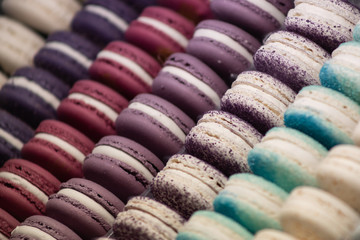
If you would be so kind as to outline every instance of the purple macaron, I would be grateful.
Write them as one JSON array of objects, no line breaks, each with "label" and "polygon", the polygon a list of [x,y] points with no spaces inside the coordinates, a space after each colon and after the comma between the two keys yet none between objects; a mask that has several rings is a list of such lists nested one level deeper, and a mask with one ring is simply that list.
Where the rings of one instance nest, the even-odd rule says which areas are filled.
[{"label": "purple macaron", "polygon": [[198,117],[209,110],[220,109],[220,99],[227,89],[228,88],[224,81],[210,68],[200,60],[188,54],[182,53],[175,53],[168,58],[159,74],[154,80],[152,87],[152,92],[157,95],[167,100],[177,106],[195,120]]},{"label": "purple macaron", "polygon": [[83,168],[85,178],[93,181],[103,186],[114,194],[124,202],[127,202],[130,197],[139,195],[144,192],[151,182],[153,178],[164,166],[162,162],[152,153],[147,149],[139,144],[129,139],[119,136],[106,136],[97,143],[91,154],[90,154],[85,158]]},{"label": "purple macaron", "polygon": [[139,94],[130,102],[129,106],[120,113],[116,121],[116,130],[119,135],[132,139],[148,149],[156,155],[163,161],[166,161],[168,157],[178,152],[184,145],[186,135],[195,124],[193,120],[177,107],[164,99],[151,94]]},{"label": "purple macaron", "polygon": [[250,68],[253,64],[253,55],[261,45],[259,41],[249,34],[236,26],[228,23],[217,20],[206,20],[199,23],[196,28],[194,34],[187,47],[186,52],[198,58],[210,67],[226,81],[232,82],[239,73]]}]

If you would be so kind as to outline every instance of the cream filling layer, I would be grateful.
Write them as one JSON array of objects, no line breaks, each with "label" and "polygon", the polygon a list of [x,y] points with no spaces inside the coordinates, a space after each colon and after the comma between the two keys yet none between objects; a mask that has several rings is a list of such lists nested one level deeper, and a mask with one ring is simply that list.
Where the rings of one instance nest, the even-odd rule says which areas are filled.
[{"label": "cream filling layer", "polygon": [[23,142],[17,138],[7,132],[2,129],[0,129],[0,136],[17,149],[20,150],[23,146]]},{"label": "cream filling layer", "polygon": [[205,37],[219,42],[222,43],[238,53],[244,57],[251,63],[253,63],[253,57],[251,53],[245,48],[240,44],[234,40],[230,37],[222,33],[209,29],[200,29],[196,30],[193,37]]},{"label": "cream filling layer", "polygon": [[103,50],[97,55],[97,59],[101,59],[100,58],[112,60],[122,65],[123,65],[129,69],[141,79],[142,79],[145,84],[149,86],[151,86],[153,81],[153,78],[139,65],[128,58],[113,52],[105,50]]},{"label": "cream filling layer", "polygon": [[128,108],[137,110],[145,113],[161,123],[167,128],[184,143],[186,135],[185,134],[177,124],[170,118],[161,112],[151,107],[141,103],[137,102],[132,102],[128,107]]},{"label": "cream filling layer", "polygon": [[220,108],[220,98],[216,92],[208,85],[188,72],[177,67],[169,66],[164,66],[161,71],[163,72],[167,72],[173,75],[180,77],[188,82],[193,85],[210,98],[217,108]]},{"label": "cream filling layer", "polygon": [[44,232],[37,228],[29,226],[23,225],[19,225],[21,226],[18,226],[13,230],[12,235],[20,235],[25,236],[32,239],[43,240],[57,240],[54,238],[45,232]]},{"label": "cream filling layer", "polygon": [[150,183],[153,178],[153,176],[149,170],[140,162],[139,161],[128,154],[120,150],[110,146],[102,145],[98,145],[93,149],[92,153],[104,154],[105,155],[113,158],[119,161],[123,162],[137,170],[143,176],[144,176]]},{"label": "cream filling layer", "polygon": [[117,15],[111,11],[107,10],[106,8],[95,5],[88,5],[84,7],[84,10],[98,15],[104,18],[110,22],[120,30],[123,32],[125,32],[126,31],[128,27],[128,23]]},{"label": "cream filling layer", "polygon": [[10,78],[8,82],[5,84],[14,85],[23,88],[35,94],[41,98],[47,103],[54,109],[56,110],[60,104],[60,100],[54,95],[49,91],[43,88],[35,82],[31,81],[24,77],[19,77],[13,76],[15,77]]},{"label": "cream filling layer", "polygon": [[8,237],[7,237],[3,234],[0,232],[0,240],[8,240]]},{"label": "cream filling layer", "polygon": [[46,133],[38,133],[33,137],[38,138],[47,141],[56,145],[62,149],[82,164],[84,160],[85,156],[83,153],[73,146],[65,141],[53,135]]},{"label": "cream filling layer", "polygon": [[49,42],[44,45],[44,48],[52,49],[65,54],[73,59],[80,64],[85,68],[88,69],[92,63],[92,60],[91,60],[81,53],[77,51],[73,48],[66,44],[59,42],[53,41],[55,42]]},{"label": "cream filling layer", "polygon": [[90,210],[98,215],[102,218],[103,218],[111,227],[115,219],[105,208],[95,201],[89,197],[75,190],[67,188],[65,188],[60,190],[57,194],[62,195],[64,195],[79,202],[85,206]]},{"label": "cream filling layer", "polygon": [[169,26],[162,22],[152,18],[143,16],[141,16],[136,20],[143,23],[149,25],[154,28],[157,29],[162,32],[168,36],[184,48],[186,47],[188,43],[188,39],[181,33],[175,29]]},{"label": "cream filling layer", "polygon": [[266,12],[270,14],[272,16],[282,25],[285,19],[285,15],[272,4],[265,0],[246,0],[249,2]]},{"label": "cream filling layer", "polygon": [[37,187],[25,179],[15,174],[8,172],[0,172],[0,178],[6,179],[13,183],[14,183],[22,187],[27,190],[32,194],[38,198],[44,205],[46,204],[48,200],[48,196]]},{"label": "cream filling layer", "polygon": [[103,113],[110,119],[111,119],[114,123],[118,115],[118,113],[112,109],[112,108],[98,100],[87,95],[80,93],[72,93],[66,98],[71,99],[73,99],[82,101],[91,106],[95,108],[99,111]]}]

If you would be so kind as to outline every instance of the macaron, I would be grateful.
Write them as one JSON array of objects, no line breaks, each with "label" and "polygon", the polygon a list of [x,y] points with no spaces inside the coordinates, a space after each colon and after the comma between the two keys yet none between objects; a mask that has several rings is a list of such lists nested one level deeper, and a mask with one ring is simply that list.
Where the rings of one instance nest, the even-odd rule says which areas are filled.
[{"label": "macaron", "polygon": [[290,10],[285,20],[285,26],[288,31],[296,32],[314,41],[330,52],[331,52],[342,43],[352,40],[352,31],[356,24],[360,19],[360,10],[347,1],[337,0],[332,1],[322,0],[296,0],[294,9]]},{"label": "macaron", "polygon": [[155,176],[164,166],[160,159],[147,149],[139,144],[129,139],[119,136],[105,136],[96,145],[90,154],[85,158],[83,168],[85,178],[93,181],[101,185],[110,191],[124,202],[127,202],[130,197],[139,195],[147,189]]},{"label": "macaron", "polygon": [[316,170],[318,182],[320,187],[330,193],[336,196],[341,199],[353,208],[358,212],[360,212],[360,205],[358,199],[360,192],[360,186],[357,177],[360,170],[360,161],[358,157],[360,154],[360,147],[355,146],[351,145],[339,145],[334,147],[330,150],[328,155],[323,159]]},{"label": "macaron", "polygon": [[284,31],[278,31],[272,34],[265,40],[264,45],[254,54],[254,63],[256,70],[266,73],[280,80],[297,92],[302,88],[309,85],[320,85],[319,74],[322,65],[331,57],[325,50],[315,43],[308,39],[296,33]]},{"label": "macaron", "polygon": [[360,225],[358,225],[358,226],[355,230],[351,235],[350,240],[359,240],[360,238]]},{"label": "macaron", "polygon": [[360,41],[360,19],[355,26],[353,30],[353,39],[356,41]]},{"label": "macaron", "polygon": [[255,71],[247,71],[240,74],[232,84],[231,88],[227,90],[221,100],[221,109],[231,113],[247,121],[263,134],[271,128],[284,125],[283,120],[283,115],[289,105],[294,101],[296,94],[292,89],[277,79],[267,74]]},{"label": "macaron", "polygon": [[253,55],[261,45],[260,42],[248,33],[239,28],[234,25],[218,20],[204,20],[197,25],[193,36],[186,49],[186,52],[201,60],[210,67],[226,81],[231,82],[236,78],[239,73],[252,67],[253,63]]},{"label": "macaron", "polygon": [[0,209],[0,223],[1,221],[0,230],[0,239],[6,239],[10,238],[11,233],[15,228],[17,226],[21,223],[4,210],[1,207]]},{"label": "macaron", "polygon": [[24,122],[4,110],[0,110],[0,157],[1,161],[0,162],[0,167],[7,160],[11,158],[20,157],[20,152],[24,144],[32,138],[34,134],[34,130]]},{"label": "macaron", "polygon": [[5,84],[8,79],[8,77],[4,72],[0,71],[0,90],[4,84]]},{"label": "macaron", "polygon": [[125,32],[129,26],[129,23],[137,17],[137,12],[132,8],[122,1],[114,0],[89,0],[84,3],[83,8],[79,11],[77,13],[72,20],[71,24],[71,28],[73,31],[85,36],[90,40],[102,47],[106,46],[109,42],[117,40],[123,40]]},{"label": "macaron", "polygon": [[333,89],[338,91],[344,94],[355,101],[360,105],[360,80],[359,82],[360,74],[360,56],[359,52],[360,48],[360,42],[352,41],[341,44],[337,49],[332,52],[332,58],[324,64],[321,69],[319,77],[322,85]]},{"label": "macaron", "polygon": [[213,203],[214,209],[217,212],[231,218],[249,230],[250,232],[255,233],[260,230],[268,228],[277,229],[281,229],[279,218],[279,212],[288,196],[286,192],[278,186],[256,175],[245,173],[235,174],[230,177],[224,188],[215,199]]},{"label": "macaron", "polygon": [[285,190],[289,192],[296,187],[304,185],[313,186],[318,186],[318,182],[316,178],[316,170],[321,161],[328,153],[327,149],[317,141],[305,134],[297,130],[289,128],[280,128],[276,127],[268,131],[259,144],[258,144],[248,153],[248,163],[253,173],[262,177],[276,184]]},{"label": "macaron", "polygon": [[60,181],[47,171],[34,163],[21,159],[12,159],[7,161],[0,170],[0,206],[19,221],[22,221],[26,218],[32,215],[45,213],[45,206],[48,200],[48,197],[59,189],[60,185]]},{"label": "macaron", "polygon": [[307,239],[320,240],[325,239],[329,240],[344,239],[350,236],[357,226],[360,220],[359,215],[349,206],[344,202],[329,193],[319,189],[310,187],[298,187],[292,191],[287,200],[280,211],[280,221],[284,231],[300,239]]},{"label": "macaron", "polygon": [[33,66],[33,58],[39,49],[43,46],[45,42],[43,38],[37,33],[17,21],[5,16],[0,16],[0,36],[2,36],[0,39],[0,66],[5,72],[9,74],[14,74],[15,70],[21,67],[29,66]]},{"label": "macaron", "polygon": [[157,61],[157,60],[141,49],[131,44],[121,41],[113,41],[106,46],[103,50],[99,52],[96,59],[91,66],[89,70],[89,73],[92,78],[109,86],[130,99],[141,93],[150,92],[153,82],[153,78],[157,75],[161,68],[161,66]]},{"label": "macaron", "polygon": [[299,240],[299,239],[284,232],[278,230],[268,229],[264,229],[266,230],[262,230],[256,233],[253,240]]},{"label": "macaron", "polygon": [[209,164],[197,158],[187,154],[176,154],[170,158],[163,170],[160,171],[154,179],[151,186],[151,191],[155,199],[174,209],[187,219],[197,210],[213,210],[212,203],[217,194],[222,190],[227,180],[227,178],[220,172]]},{"label": "macaron", "polygon": [[116,120],[116,131],[118,135],[128,138],[137,142],[148,149],[160,158],[164,162],[172,155],[178,152],[184,145],[186,136],[195,124],[193,120],[177,107],[166,100],[152,94],[143,93],[138,95],[130,102],[129,106],[120,113]]},{"label": "macaron", "polygon": [[192,118],[195,120],[204,113],[210,110],[216,109],[220,109],[220,100],[222,96],[228,88],[225,82],[210,68],[204,63],[198,59],[186,53],[174,53],[168,58],[164,64],[164,66],[154,80],[152,87],[152,93],[165,99],[177,106]]},{"label": "macaron", "polygon": [[248,123],[232,114],[222,111],[213,110],[206,113],[202,117],[198,122],[196,126],[192,128],[186,138],[185,145],[186,152],[212,165],[228,176],[235,173],[251,171],[247,162],[247,153],[253,148],[256,143],[260,142],[262,135],[252,126]]},{"label": "macaron", "polygon": [[89,78],[88,70],[100,49],[90,41],[82,36],[73,32],[67,31],[58,31],[53,33],[47,38],[46,43],[37,53],[34,58],[34,62],[35,66],[48,70],[71,86],[78,80]]},{"label": "macaron", "polygon": [[189,220],[180,230],[179,234],[177,235],[176,240],[204,240],[202,239],[215,240],[219,239],[228,240],[249,240],[253,239],[253,235],[249,232],[243,227],[231,219],[221,214],[215,212],[209,211],[196,211]]},{"label": "macaron", "polygon": [[30,0],[24,1],[14,0],[3,0],[2,3],[2,8],[5,13],[13,18],[18,20],[27,25],[45,34],[49,34],[55,31],[62,30],[66,30],[70,28],[70,23],[75,13],[81,9],[81,5],[75,0],[68,0],[64,1],[62,0],[44,1]]},{"label": "macaron", "polygon": [[213,0],[210,5],[213,13],[219,19],[233,24],[245,30],[260,39],[261,39],[267,34],[281,28],[284,22],[287,12],[294,7],[294,1],[288,0],[266,1],[268,0],[253,1],[245,0],[247,1],[217,0]]},{"label": "macaron", "polygon": [[312,137],[329,149],[338,144],[353,144],[351,136],[356,126],[360,119],[360,106],[349,98],[342,94],[334,90],[321,86],[309,86],[302,89],[297,96],[293,104],[289,107],[285,113],[284,118],[285,125],[288,127],[297,129]]},{"label": "macaron", "polygon": [[59,180],[64,181],[74,177],[82,177],[83,175],[82,167],[85,156],[91,153],[94,146],[94,143],[86,136],[74,128],[62,122],[55,120],[43,120],[35,132],[35,136],[23,146],[21,153],[22,157],[39,165],[46,169],[59,179]]},{"label": "macaron", "polygon": [[124,0],[124,2],[130,6],[135,9],[139,12],[140,12],[145,8],[152,5],[155,5],[157,0]]},{"label": "macaron", "polygon": [[11,239],[18,240],[23,240],[31,238],[32,239],[53,239],[66,240],[64,239],[71,240],[81,240],[81,238],[70,229],[66,226],[52,218],[46,216],[38,215],[34,215],[24,220],[19,226],[17,226],[14,230],[11,235]]},{"label": "macaron", "polygon": [[144,197],[134,197],[124,206],[124,211],[119,213],[116,218],[113,228],[115,238],[121,240],[135,240],[139,239],[146,240],[154,240],[152,239],[162,240],[175,239],[179,229],[183,226],[185,219],[176,212],[168,207],[150,198]]},{"label": "macaron", "polygon": [[51,196],[46,206],[46,215],[55,219],[71,229],[83,239],[90,239],[103,236],[111,229],[116,217],[123,209],[124,203],[109,191],[97,184],[89,180],[78,178],[73,178],[66,182],[62,183],[59,191]]},{"label": "macaron", "polygon": [[125,34],[125,40],[141,48],[161,62],[165,61],[168,56],[175,52],[184,52],[187,46],[189,40],[192,36],[194,29],[194,24],[189,20],[172,10],[164,7],[156,6],[149,6],[143,10],[139,17],[131,23]]},{"label": "macaron", "polygon": [[115,127],[115,121],[121,111],[127,107],[128,101],[121,95],[112,89],[98,82],[90,80],[80,80],[73,85],[69,92],[69,94],[60,104],[57,110],[58,119],[70,125],[86,135],[95,142],[96,142],[106,135],[112,135],[116,134]]},{"label": "macaron", "polygon": [[359,121],[354,130],[352,134],[352,138],[354,142],[357,146],[360,146],[360,121]]},{"label": "macaron", "polygon": [[4,109],[21,119],[35,129],[41,121],[47,119],[53,119],[57,118],[56,112],[61,100],[67,96],[69,89],[69,87],[58,78],[49,72],[39,68],[29,67],[25,67],[17,70],[8,80],[4,86],[0,89],[0,106]]}]

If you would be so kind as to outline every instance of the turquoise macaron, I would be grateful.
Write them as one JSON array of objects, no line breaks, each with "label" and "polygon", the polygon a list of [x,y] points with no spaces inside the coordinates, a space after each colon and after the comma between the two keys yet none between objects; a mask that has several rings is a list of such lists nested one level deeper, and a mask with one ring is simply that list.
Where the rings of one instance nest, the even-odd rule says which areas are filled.
[{"label": "turquoise macaron", "polygon": [[360,41],[360,20],[355,26],[353,30],[353,39],[357,41]]},{"label": "turquoise macaron", "polygon": [[213,203],[214,209],[215,211],[233,219],[253,233],[266,228],[281,229],[281,226],[279,220],[279,212],[281,208],[288,196],[288,193],[273,183],[270,182],[261,177],[248,173],[234,174],[230,177],[224,188],[215,199]]},{"label": "turquoise macaron", "polygon": [[205,211],[204,210],[195,212],[189,220],[179,231],[176,240],[219,240],[217,239],[226,240],[252,240],[254,236],[243,227],[231,219],[221,214],[211,211]]},{"label": "turquoise macaron", "polygon": [[285,190],[289,192],[296,187],[304,185],[317,186],[316,173],[316,169],[321,160],[325,157],[328,151],[324,146],[309,136],[297,130],[284,127],[276,127],[268,131],[259,144],[258,144],[248,153],[248,163],[253,173],[262,177],[276,184]]}]

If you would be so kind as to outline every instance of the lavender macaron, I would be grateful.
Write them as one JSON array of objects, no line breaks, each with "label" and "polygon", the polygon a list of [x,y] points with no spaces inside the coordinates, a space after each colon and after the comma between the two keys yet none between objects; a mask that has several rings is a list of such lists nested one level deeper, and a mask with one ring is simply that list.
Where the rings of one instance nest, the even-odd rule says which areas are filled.
[{"label": "lavender macaron", "polygon": [[154,80],[152,87],[152,92],[157,95],[167,100],[177,106],[191,117],[195,119],[207,111],[215,109],[220,109],[220,99],[227,89],[228,88],[224,81],[210,68],[204,63],[198,59],[188,54],[182,53],[174,53],[166,61],[158,76]]}]

